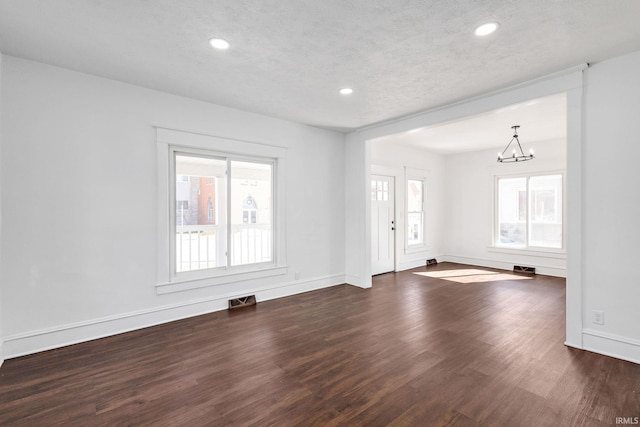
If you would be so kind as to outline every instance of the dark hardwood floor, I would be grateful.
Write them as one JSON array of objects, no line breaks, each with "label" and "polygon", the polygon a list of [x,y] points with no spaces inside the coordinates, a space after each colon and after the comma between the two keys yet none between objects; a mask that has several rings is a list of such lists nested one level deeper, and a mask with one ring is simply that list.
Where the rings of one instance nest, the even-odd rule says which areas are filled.
[{"label": "dark hardwood floor", "polygon": [[438,266],[376,276],[373,289],[365,290],[345,285],[266,302],[233,312],[220,312],[6,361],[0,370],[0,425],[50,425],[259,426],[359,425],[374,426],[463,426],[484,425],[507,426],[589,426],[616,425],[616,417],[640,417],[640,365],[564,347],[565,280],[543,276],[516,276],[509,274],[485,274],[476,267],[443,263]]}]

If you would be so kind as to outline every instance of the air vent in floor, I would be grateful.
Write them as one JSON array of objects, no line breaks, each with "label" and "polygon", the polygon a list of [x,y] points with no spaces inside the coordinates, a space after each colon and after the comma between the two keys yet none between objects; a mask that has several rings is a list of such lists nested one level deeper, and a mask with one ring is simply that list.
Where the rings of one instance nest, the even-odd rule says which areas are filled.
[{"label": "air vent in floor", "polygon": [[229,306],[229,310],[255,305],[256,304],[256,300],[255,295],[250,295],[229,300],[228,302]]},{"label": "air vent in floor", "polygon": [[437,260],[435,258],[433,259],[428,259],[426,262],[426,266],[429,266],[438,264]]},{"label": "air vent in floor", "polygon": [[534,267],[520,266],[514,265],[513,271],[516,272],[520,273],[535,274],[535,269]]}]

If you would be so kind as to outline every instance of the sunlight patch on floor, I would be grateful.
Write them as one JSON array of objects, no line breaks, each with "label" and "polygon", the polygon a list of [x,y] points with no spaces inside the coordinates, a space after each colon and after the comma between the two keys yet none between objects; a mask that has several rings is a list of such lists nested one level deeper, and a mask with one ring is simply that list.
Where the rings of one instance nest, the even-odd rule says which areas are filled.
[{"label": "sunlight patch on floor", "polygon": [[477,283],[508,280],[530,280],[532,277],[505,273],[475,269],[460,269],[456,270],[450,270],[427,272],[415,272],[414,274],[434,278],[438,278],[459,283]]}]

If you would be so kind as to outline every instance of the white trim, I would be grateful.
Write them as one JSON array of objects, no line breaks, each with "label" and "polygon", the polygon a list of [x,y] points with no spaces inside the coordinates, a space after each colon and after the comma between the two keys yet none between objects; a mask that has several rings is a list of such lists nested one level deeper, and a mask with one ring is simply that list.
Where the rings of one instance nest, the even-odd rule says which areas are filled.
[{"label": "white trim", "polygon": [[279,267],[273,267],[265,268],[253,271],[238,271],[230,272],[224,275],[175,280],[168,282],[156,284],[156,294],[160,295],[189,290],[202,288],[230,283],[274,276],[287,274],[287,266],[281,266]]},{"label": "white trim", "polygon": [[[450,262],[500,269],[509,271],[513,271],[514,262],[505,262],[486,259],[466,257],[448,255],[444,255],[439,262]],[[536,274],[558,277],[566,277],[567,272],[565,268],[550,266],[527,262],[525,265],[529,267],[536,267]]]},{"label": "white trim", "polygon": [[157,142],[157,191],[156,200],[158,201],[157,222],[157,265],[156,276],[158,282],[169,282],[171,275],[171,269],[170,228],[170,219],[172,206],[170,206],[170,191],[171,185],[170,174],[168,168],[170,167],[169,144]]},{"label": "white trim", "polygon": [[393,176],[397,178],[401,178],[403,174],[403,167],[399,166],[395,166],[376,164],[371,164],[371,171],[370,175],[380,175]]},{"label": "white trim", "polygon": [[[286,160],[287,148],[275,145],[233,139],[156,127],[158,200],[157,231],[157,254],[158,260],[156,289],[164,289],[170,292],[167,283],[176,283],[174,292],[191,289],[185,282],[195,283],[196,279],[208,280],[209,285],[197,284],[196,288],[223,283],[225,277],[238,274],[249,274],[251,278],[272,276],[273,272],[271,268],[264,269],[264,265],[253,265],[256,270],[249,272],[235,267],[224,272],[209,270],[192,274],[183,274],[174,277],[172,265],[173,261],[171,240],[172,230],[172,186],[171,182],[172,170],[172,152],[184,149],[188,152],[202,150],[211,155],[221,154],[235,156],[249,157],[253,159],[260,158],[274,162],[273,195],[274,200],[273,229],[274,259],[270,266],[279,269],[286,269]],[[260,275],[260,270],[265,273]]]},{"label": "white trim", "polygon": [[429,252],[432,248],[430,244],[424,244],[420,246],[416,245],[408,248],[404,251],[405,255],[411,255],[419,253],[424,253]]},{"label": "white trim", "polygon": [[560,250],[551,250],[539,249],[539,250],[528,248],[511,248],[495,246],[491,246],[487,247],[487,252],[491,252],[517,255],[532,256],[544,258],[562,259],[566,259],[566,251]]},{"label": "white trim", "polygon": [[196,133],[190,131],[165,128],[155,126],[157,137],[157,141],[165,143],[169,145],[181,145],[193,148],[198,148],[206,150],[211,150],[213,146],[226,153],[230,153],[242,155],[248,152],[254,156],[265,157],[282,157],[286,156],[287,147],[260,142],[242,140],[226,137]]},{"label": "white trim", "polygon": [[617,335],[585,328],[582,332],[583,349],[608,356],[640,364],[640,340],[633,339]]},{"label": "white trim", "polygon": [[[429,250],[426,247],[427,236],[426,235],[426,210],[427,188],[430,172],[427,170],[413,169],[405,166],[404,171],[404,178],[403,182],[404,192],[404,220],[405,226],[403,242],[404,252],[406,254]],[[409,180],[414,181],[420,181],[422,184],[422,193],[421,197],[422,201],[421,211],[422,217],[422,243],[409,244],[408,221],[409,223]]]},{"label": "white trim", "polygon": [[[400,263],[398,267],[397,272],[408,270],[419,267],[424,267],[426,264],[427,257],[425,255],[425,257],[418,259],[411,260],[405,261]],[[435,256],[434,256],[430,256],[430,258],[439,258]]]},{"label": "white trim", "polygon": [[583,213],[584,209],[583,198],[583,175],[582,171],[583,163],[582,122],[583,112],[583,72],[579,73],[579,83],[567,91],[567,141],[566,190],[565,194],[566,204],[565,216],[567,227],[566,243],[567,253],[566,310],[566,341],[580,348],[582,344],[583,312],[583,271],[584,267],[583,248]]},{"label": "white trim", "polygon": [[[430,109],[414,113],[369,125],[358,128],[355,132],[365,132],[403,123],[418,118],[440,112],[453,109],[473,103],[483,102],[488,99],[501,97],[502,95],[509,96],[514,92],[527,92],[532,88],[537,88],[539,84],[545,89],[549,89],[545,93],[563,92],[567,89],[561,89],[573,83],[572,78],[575,73],[581,73],[588,68],[589,63],[584,63],[579,65],[530,80],[489,92],[448,104]],[[545,96],[541,94],[538,96],[531,96],[529,99]],[[406,130],[408,130],[421,126],[414,126]]]},{"label": "white trim", "polygon": [[235,293],[230,293],[152,308],[109,316],[42,329],[4,337],[5,358],[12,358],[114,335],[204,314],[227,309],[229,299],[251,294],[255,294],[258,302],[264,301],[343,284],[346,276],[342,273],[333,275],[321,276],[304,280],[291,281],[273,286],[245,290]]},{"label": "white trim", "polygon": [[361,283],[359,277],[354,275],[345,275],[345,283],[352,286],[361,288],[365,289],[373,287],[371,283],[365,284]]}]

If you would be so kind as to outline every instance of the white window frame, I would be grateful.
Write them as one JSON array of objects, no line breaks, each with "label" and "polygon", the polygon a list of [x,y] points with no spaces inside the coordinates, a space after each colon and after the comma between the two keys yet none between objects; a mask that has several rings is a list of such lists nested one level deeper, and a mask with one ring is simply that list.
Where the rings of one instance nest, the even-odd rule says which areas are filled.
[{"label": "white window frame", "polygon": [[[407,168],[405,169],[404,190],[404,207],[405,211],[404,220],[405,221],[404,228],[405,228],[404,232],[405,236],[404,239],[405,253],[419,252],[425,250],[427,247],[426,207],[427,191],[427,179],[426,172],[420,175],[419,171]],[[422,243],[409,244],[408,226],[409,218],[409,189],[408,191],[409,181],[422,181]]]},{"label": "white window frame", "polygon": [[[156,293],[163,294],[285,274],[287,270],[286,261],[286,227],[284,214],[286,205],[285,180],[286,174],[286,148],[277,146],[246,141],[241,141],[156,127],[157,139],[158,184],[158,263]],[[223,267],[175,273],[175,205],[175,184],[174,157],[176,152],[211,157],[223,157],[232,160],[244,160],[261,163],[272,163],[273,233],[272,262],[258,263],[230,267]]]},{"label": "white window frame", "polygon": [[[275,185],[276,161],[272,158],[262,158],[236,155],[227,153],[169,145],[170,159],[169,172],[172,185],[170,189],[170,204],[176,205],[176,182],[175,160],[178,155],[198,157],[209,159],[214,159],[225,162],[226,180],[226,188],[223,194],[225,199],[226,213],[226,228],[223,250],[226,262],[223,266],[181,272],[177,272],[176,259],[177,246],[176,237],[176,218],[175,209],[170,210],[170,231],[169,235],[170,245],[170,257],[173,261],[170,267],[171,277],[175,280],[214,276],[222,274],[216,270],[240,271],[245,270],[256,270],[275,266],[275,239],[272,239],[272,260],[267,262],[246,264],[232,267],[230,255],[232,250],[230,236],[231,236],[232,224],[230,220],[231,214],[231,180],[232,176],[231,163],[235,161],[247,162],[271,166],[272,195],[275,193]],[[272,225],[276,214],[274,208]]]},{"label": "white window frame", "polygon": [[[492,241],[490,248],[491,252],[512,253],[527,253],[533,255],[544,256],[554,258],[566,258],[566,231],[567,227],[566,222],[566,170],[550,170],[548,171],[541,171],[505,174],[497,174],[493,176],[493,195],[494,193],[493,208]],[[529,245],[530,205],[530,197],[529,182],[531,177],[547,176],[560,174],[562,182],[562,239],[560,248],[552,248]],[[513,179],[516,178],[526,178],[526,194],[525,221],[527,232],[527,238],[526,245],[519,247],[500,245],[499,240],[499,232],[500,228],[499,221],[499,179]],[[519,200],[516,196],[516,204]]]},{"label": "white window frame", "polygon": [[[405,240],[404,238],[405,249],[409,250],[414,249],[423,249],[426,245],[426,221],[425,214],[426,206],[427,182],[426,178],[417,176],[407,176],[404,183],[405,193]],[[409,181],[417,181],[422,182],[422,204],[420,213],[422,213],[422,243],[409,243],[409,235],[408,231],[409,219],[409,209]]]}]

